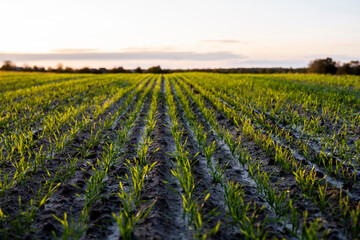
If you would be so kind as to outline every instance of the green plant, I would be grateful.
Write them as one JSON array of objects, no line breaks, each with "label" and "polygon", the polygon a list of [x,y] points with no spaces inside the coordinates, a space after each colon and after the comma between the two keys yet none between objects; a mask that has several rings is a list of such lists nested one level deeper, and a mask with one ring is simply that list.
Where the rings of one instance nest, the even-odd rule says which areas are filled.
[{"label": "green plant", "polygon": [[308,222],[306,221],[308,216],[308,211],[305,211],[303,218],[303,224],[301,232],[302,232],[302,239],[326,239],[327,236],[329,232],[329,230],[325,230],[322,232],[320,232],[320,230],[324,222],[321,219],[317,218],[313,221],[312,222]]},{"label": "green plant", "polygon": [[118,193],[119,198],[120,197],[122,205],[119,214],[119,216],[114,213],[113,212],[113,216],[116,220],[121,234],[122,239],[131,239],[131,235],[134,227],[138,222],[145,219],[149,213],[156,202],[156,200],[154,200],[149,204],[140,208],[137,212],[133,207],[132,196],[134,195],[126,193],[121,182],[119,182],[121,192]]},{"label": "green plant", "polygon": [[250,202],[246,204],[244,200],[244,192],[241,186],[237,183],[229,181],[225,185],[224,183],[225,201],[226,205],[230,216],[232,220],[231,221],[239,227],[241,231],[247,239],[265,239],[267,234],[265,228],[267,220],[265,219],[261,224],[256,222],[257,220],[258,212],[262,211],[263,207],[257,210],[256,204],[253,204]]},{"label": "green plant", "polygon": [[[316,177],[315,167],[313,165],[313,168],[309,171],[306,169],[305,168],[301,170],[302,169],[297,169],[297,170],[295,173],[294,171],[295,179],[300,186],[302,190],[304,195],[309,198],[310,197],[314,194],[315,189],[317,188],[319,183],[322,180],[317,180]],[[325,178],[324,176],[323,180]]]},{"label": "green plant", "polygon": [[[53,216],[56,220],[60,222],[63,228],[63,231],[61,239],[66,240],[76,239],[80,239],[86,229],[83,225],[76,224],[74,221],[73,217],[71,217],[71,221],[69,225],[67,214],[68,213],[64,213],[64,218],[62,219],[54,215]],[[57,239],[55,232],[53,232],[53,236]],[[83,221],[79,221],[79,223],[81,222]]]}]

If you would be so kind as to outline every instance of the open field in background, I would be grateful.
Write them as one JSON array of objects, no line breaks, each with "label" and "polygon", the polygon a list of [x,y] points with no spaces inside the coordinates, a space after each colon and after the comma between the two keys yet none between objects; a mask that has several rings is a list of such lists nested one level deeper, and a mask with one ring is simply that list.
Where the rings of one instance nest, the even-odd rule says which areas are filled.
[{"label": "open field in background", "polygon": [[360,239],[360,77],[295,74],[253,74],[177,73],[163,75],[147,74],[110,74],[100,75],[86,74],[0,73],[0,239],[205,239],[267,239],[271,238],[302,239]]}]

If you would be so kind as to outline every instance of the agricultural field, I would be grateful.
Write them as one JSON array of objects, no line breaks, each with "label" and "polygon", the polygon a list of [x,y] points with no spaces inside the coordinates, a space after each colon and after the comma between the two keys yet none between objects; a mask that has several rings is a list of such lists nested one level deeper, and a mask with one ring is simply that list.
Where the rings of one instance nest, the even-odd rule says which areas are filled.
[{"label": "agricultural field", "polygon": [[299,74],[255,74],[176,73],[163,75],[147,74],[78,74],[10,73],[0,72],[0,239],[274,239],[360,239],[360,77]]}]

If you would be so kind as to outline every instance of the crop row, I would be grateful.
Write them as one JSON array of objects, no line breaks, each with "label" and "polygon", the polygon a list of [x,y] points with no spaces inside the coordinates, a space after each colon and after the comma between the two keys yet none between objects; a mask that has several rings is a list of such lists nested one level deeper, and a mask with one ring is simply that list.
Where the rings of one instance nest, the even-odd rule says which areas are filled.
[{"label": "crop row", "polygon": [[134,238],[187,239],[267,239],[271,238],[288,239],[358,239],[360,232],[359,157],[360,150],[358,78],[309,75],[252,75],[192,73],[179,73],[166,75],[120,74],[108,75],[50,74],[29,74],[1,73],[0,124],[0,239],[89,239],[112,238],[130,239]]},{"label": "crop row", "polygon": [[[314,170],[315,165],[308,166],[301,163],[294,158],[294,152],[290,151],[287,147],[277,141],[278,136],[274,137],[271,132],[267,132],[253,124],[251,118],[247,118],[241,113],[237,112],[212,94],[203,89],[191,80],[192,86],[204,96],[219,110],[224,113],[227,117],[235,122],[238,127],[238,131],[242,131],[245,136],[248,135],[252,141],[255,141],[259,147],[263,148],[267,155],[273,157],[275,163],[279,165],[288,172],[293,174],[296,181],[301,187],[304,196],[309,199],[312,199],[324,214],[327,206],[331,206],[333,210],[329,217],[338,219],[338,224],[344,228],[348,228],[346,233],[354,237],[357,236],[359,229],[358,223],[359,207],[357,197],[352,194],[355,191],[348,191],[348,196],[342,197],[342,189],[338,189],[337,186],[328,187],[328,183],[324,181],[325,177],[319,178]],[[221,128],[218,126],[218,134],[220,137],[226,134],[221,132]],[[198,96],[183,84],[184,88],[187,88],[189,94]],[[335,194],[329,195],[332,191],[337,191],[336,200],[333,199]],[[230,144],[230,149],[235,149],[237,145]],[[210,115],[209,122],[216,122]],[[349,200],[349,195],[351,196],[353,200]],[[339,211],[342,217],[338,217]],[[283,196],[281,192],[278,196]],[[341,166],[342,170],[345,167]],[[355,187],[358,184],[354,183]]]}]

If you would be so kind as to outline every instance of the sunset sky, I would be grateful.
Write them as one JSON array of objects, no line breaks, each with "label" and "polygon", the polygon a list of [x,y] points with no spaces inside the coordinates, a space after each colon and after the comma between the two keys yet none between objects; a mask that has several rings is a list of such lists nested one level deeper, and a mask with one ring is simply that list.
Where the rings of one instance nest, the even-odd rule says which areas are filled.
[{"label": "sunset sky", "polygon": [[278,67],[305,67],[311,59],[329,56],[340,61],[360,60],[360,0],[354,0],[232,0],[184,0],[180,1],[162,0],[145,1],[105,0],[101,1],[87,0],[64,0],[60,1],[50,0],[1,0],[0,5],[0,61],[11,60],[20,66],[26,63],[30,65],[55,66],[61,62],[64,66],[81,67],[107,67],[122,66],[126,68],[140,67],[145,68],[160,64],[163,68]]}]

